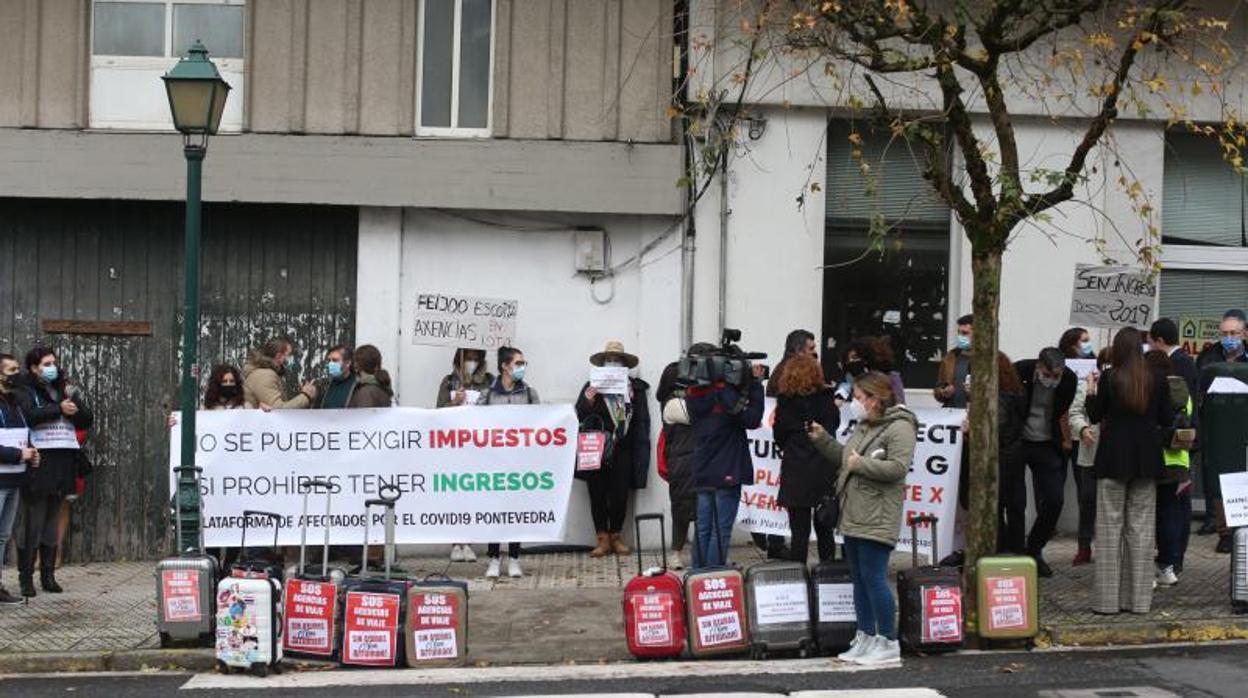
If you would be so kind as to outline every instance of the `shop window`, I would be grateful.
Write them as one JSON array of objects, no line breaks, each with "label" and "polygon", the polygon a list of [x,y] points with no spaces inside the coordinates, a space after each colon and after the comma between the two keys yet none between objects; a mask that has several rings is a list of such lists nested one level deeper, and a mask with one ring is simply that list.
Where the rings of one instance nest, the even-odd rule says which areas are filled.
[{"label": "shop window", "polygon": [[420,44],[418,74],[417,134],[431,136],[489,136],[491,128],[494,0],[422,0],[420,16]]}]

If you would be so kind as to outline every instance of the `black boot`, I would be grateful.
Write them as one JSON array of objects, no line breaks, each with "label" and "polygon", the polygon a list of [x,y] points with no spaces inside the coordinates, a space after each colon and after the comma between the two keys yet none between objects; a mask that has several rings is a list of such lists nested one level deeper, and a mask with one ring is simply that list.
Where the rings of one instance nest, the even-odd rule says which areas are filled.
[{"label": "black boot", "polygon": [[54,576],[56,553],[55,546],[40,546],[40,585],[45,592],[54,593],[62,593],[63,589],[57,582]]},{"label": "black boot", "polygon": [[32,575],[26,574],[19,574],[20,591],[23,597],[33,597],[37,596],[37,592],[34,583]]},{"label": "black boot", "polygon": [[27,550],[22,548],[18,548],[19,585],[22,596],[27,597],[35,597],[37,594],[33,581],[33,551]]}]

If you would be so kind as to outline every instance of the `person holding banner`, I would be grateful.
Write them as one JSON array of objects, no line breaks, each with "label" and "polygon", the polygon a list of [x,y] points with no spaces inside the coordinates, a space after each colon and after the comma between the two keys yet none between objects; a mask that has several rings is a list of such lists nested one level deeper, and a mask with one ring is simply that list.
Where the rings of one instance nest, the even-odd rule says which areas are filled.
[{"label": "person holding banner", "polygon": [[[436,408],[444,408],[465,405],[475,405],[482,394],[490,388],[494,381],[494,375],[488,371],[485,352],[479,349],[458,348],[453,356],[451,373],[447,374],[441,381],[436,398]],[[449,559],[454,562],[474,562],[478,559],[475,552],[469,544],[452,544]]]},{"label": "person holding banner", "polygon": [[339,344],[326,351],[325,365],[326,377],[315,382],[316,390],[316,397],[312,405],[313,409],[344,409],[348,406],[354,395],[357,385],[357,379],[352,367],[353,352],[349,346]]},{"label": "person holding banner", "polygon": [[294,348],[290,340],[282,337],[275,337],[253,352],[243,370],[245,402],[249,408],[270,409],[307,409],[317,396],[315,384],[309,382],[304,385],[299,394],[287,399],[283,375],[294,370],[298,365],[294,357]]},{"label": "person holding banner", "polygon": [[827,433],[836,433],[840,419],[839,411],[834,404],[833,391],[826,387],[819,361],[806,354],[789,357],[777,387],[776,419],[773,428],[774,439],[782,450],[780,485],[778,500],[788,511],[791,538],[790,559],[803,564],[807,562],[812,520],[816,536],[819,561],[831,560],[835,553],[834,530],[813,513],[825,497],[835,497],[835,468],[825,460],[809,438],[807,426],[817,422]]},{"label": "person holding banner", "polygon": [[30,472],[23,489],[24,528],[18,538],[19,579],[23,596],[32,597],[36,595],[33,579],[34,557],[39,555],[41,588],[47,592],[60,594],[63,590],[54,577],[57,542],[57,521],[61,503],[66,495],[75,491],[79,445],[75,430],[88,430],[93,422],[93,415],[76,385],[71,384],[60,369],[55,352],[48,347],[35,347],[24,357],[27,373],[14,391],[22,414],[30,429],[30,443],[40,451],[41,465]]},{"label": "person holding banner", "polygon": [[204,405],[204,410],[224,410],[241,409],[245,407],[242,385],[243,385],[242,375],[236,367],[226,364],[218,364],[212,369],[205,392]]},{"label": "person holding banner", "polygon": [[840,499],[839,529],[844,538],[844,545],[852,576],[858,632],[849,650],[838,657],[843,660],[866,664],[896,661],[900,656],[895,623],[896,601],[887,578],[889,557],[896,545],[903,516],[906,479],[912,462],[917,441],[918,419],[904,406],[896,403],[891,378],[879,372],[871,372],[856,378],[850,412],[858,423],[843,447],[819,422],[812,422],[809,428],[810,438],[817,449],[837,470],[837,489]]},{"label": "person holding banner", "polygon": [[[12,382],[19,370],[19,363],[11,354],[0,354],[0,552],[7,551],[8,542],[12,535],[21,497],[21,488],[27,476],[27,467],[39,468],[40,458],[38,450],[29,446],[27,425],[11,389]],[[21,605],[23,601],[22,597],[13,595],[0,584],[0,605]],[[0,570],[5,561],[0,558]]]}]

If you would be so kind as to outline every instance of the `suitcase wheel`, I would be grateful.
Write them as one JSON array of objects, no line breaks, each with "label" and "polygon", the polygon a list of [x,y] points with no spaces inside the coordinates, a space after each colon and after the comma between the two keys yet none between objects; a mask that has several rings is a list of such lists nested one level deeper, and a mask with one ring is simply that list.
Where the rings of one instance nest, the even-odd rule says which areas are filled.
[{"label": "suitcase wheel", "polygon": [[217,660],[216,665],[216,671],[221,674],[230,674],[230,668],[228,664],[221,660]]},{"label": "suitcase wheel", "polygon": [[765,646],[758,644],[753,644],[750,649],[749,655],[751,660],[765,660],[767,655]]},{"label": "suitcase wheel", "polygon": [[254,663],[250,668],[251,673],[255,676],[261,678],[267,677],[269,673],[269,665],[266,663]]},{"label": "suitcase wheel", "polygon": [[172,639],[169,633],[165,632],[160,632],[159,635],[160,647],[163,649],[168,649],[172,644]]}]

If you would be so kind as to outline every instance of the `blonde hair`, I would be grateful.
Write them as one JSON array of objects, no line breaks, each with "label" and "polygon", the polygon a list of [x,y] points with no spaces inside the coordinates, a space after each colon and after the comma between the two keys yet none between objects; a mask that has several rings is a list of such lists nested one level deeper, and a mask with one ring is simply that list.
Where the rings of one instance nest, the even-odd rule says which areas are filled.
[{"label": "blonde hair", "polygon": [[877,371],[871,371],[854,379],[854,388],[858,389],[870,396],[880,401],[882,407],[886,409],[895,405],[896,401],[891,380],[887,375]]}]

